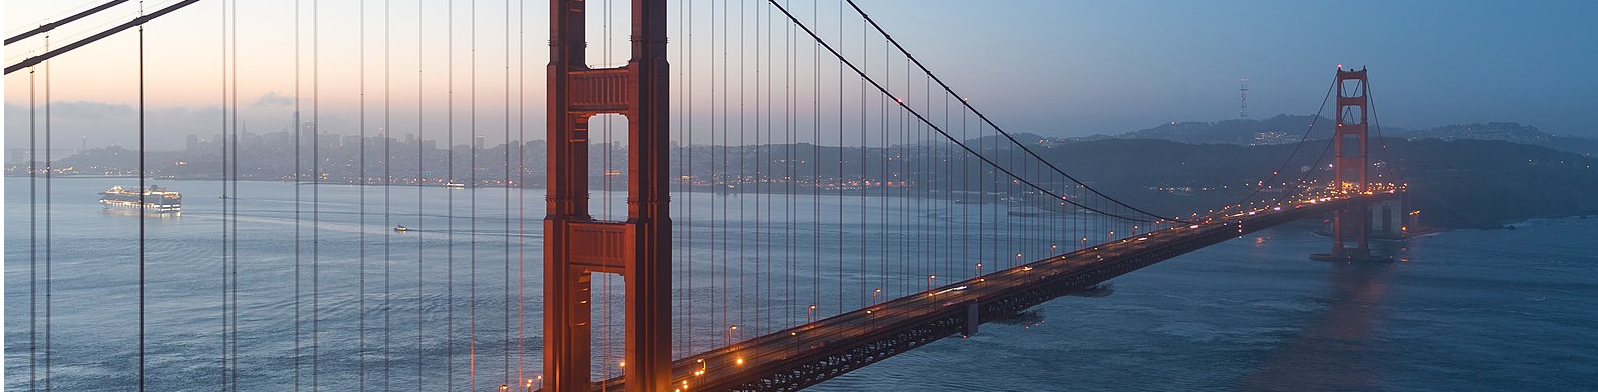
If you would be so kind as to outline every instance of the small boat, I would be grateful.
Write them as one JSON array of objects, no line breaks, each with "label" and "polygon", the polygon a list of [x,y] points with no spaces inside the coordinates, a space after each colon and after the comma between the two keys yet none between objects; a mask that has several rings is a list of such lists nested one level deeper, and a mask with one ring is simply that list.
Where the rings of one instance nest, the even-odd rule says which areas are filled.
[{"label": "small boat", "polygon": [[394,231],[399,232],[405,232],[411,230],[406,227],[402,225],[397,225],[394,227]]},{"label": "small boat", "polygon": [[455,189],[463,189],[466,187],[465,184],[453,180],[449,180],[445,185],[446,188]]}]

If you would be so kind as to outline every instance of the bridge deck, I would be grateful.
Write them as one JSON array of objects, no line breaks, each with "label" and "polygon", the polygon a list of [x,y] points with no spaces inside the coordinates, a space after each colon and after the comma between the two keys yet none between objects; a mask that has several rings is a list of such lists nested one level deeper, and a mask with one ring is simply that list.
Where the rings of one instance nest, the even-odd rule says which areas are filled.
[{"label": "bridge deck", "polygon": [[[1276,225],[1333,211],[1349,203],[1378,201],[1393,196],[1392,192],[1308,200],[1285,207],[1264,208],[1208,218],[1201,224],[1167,229],[1029,263],[795,327],[674,361],[673,387],[682,390],[788,391],[798,390],[930,342],[956,334],[973,332],[966,329],[981,323],[1001,319],[1051,299],[1091,287],[1115,277],[1179,255]],[[620,377],[596,383],[594,390],[625,390],[624,380]],[[973,315],[978,318],[977,323],[968,323]]]}]

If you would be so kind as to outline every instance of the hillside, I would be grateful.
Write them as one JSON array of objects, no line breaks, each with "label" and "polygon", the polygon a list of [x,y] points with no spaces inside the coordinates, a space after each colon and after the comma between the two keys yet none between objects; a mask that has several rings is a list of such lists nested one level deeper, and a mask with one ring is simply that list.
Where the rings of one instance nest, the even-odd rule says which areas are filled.
[{"label": "hillside", "polygon": [[[1488,228],[1532,218],[1598,214],[1598,159],[1542,147],[1498,141],[1422,139],[1418,140],[1384,139],[1387,150],[1373,152],[1373,158],[1391,160],[1391,171],[1379,169],[1372,172],[1384,180],[1409,183],[1413,207],[1422,210],[1422,223],[1439,228]],[[1182,214],[1240,200],[1255,188],[1248,184],[1263,180],[1291,153],[1293,145],[1246,146],[1219,144],[1186,144],[1160,140],[1116,139],[1065,144],[1039,150],[1046,158],[1097,187],[1134,205],[1147,205],[1161,213]],[[1325,142],[1308,144],[1278,180],[1296,180],[1301,170],[1320,154]],[[1330,171],[1313,169],[1310,178],[1326,178]]]}]

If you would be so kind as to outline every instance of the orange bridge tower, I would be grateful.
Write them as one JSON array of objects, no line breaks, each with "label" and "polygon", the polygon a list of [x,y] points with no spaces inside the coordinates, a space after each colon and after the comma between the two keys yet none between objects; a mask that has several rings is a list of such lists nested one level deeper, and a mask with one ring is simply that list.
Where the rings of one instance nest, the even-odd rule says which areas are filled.
[{"label": "orange bridge tower", "polygon": [[[590,391],[592,322],[590,288],[594,272],[623,275],[625,292],[624,373],[628,389],[635,391],[667,391],[671,373],[671,222],[669,216],[669,183],[668,74],[665,0],[631,0],[631,60],[622,68],[590,69],[585,62],[585,0],[551,0],[551,58],[548,68],[548,120],[547,215],[544,221],[544,334],[543,358],[545,390],[565,392]],[[598,221],[589,212],[589,119],[602,114],[621,114],[628,122],[628,210],[626,221]]]}]

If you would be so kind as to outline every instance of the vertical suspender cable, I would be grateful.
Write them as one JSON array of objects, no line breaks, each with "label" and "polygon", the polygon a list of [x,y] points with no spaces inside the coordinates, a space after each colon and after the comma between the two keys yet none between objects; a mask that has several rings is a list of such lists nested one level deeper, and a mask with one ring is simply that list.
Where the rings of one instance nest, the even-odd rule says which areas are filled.
[{"label": "vertical suspender cable", "polygon": [[757,230],[754,234],[754,253],[753,258],[755,274],[754,279],[753,308],[753,326],[751,330],[757,336],[763,333],[763,327],[767,325],[762,317],[765,313],[761,288],[764,286],[761,281],[763,260],[762,223],[764,205],[761,201],[764,194],[765,181],[763,167],[766,162],[764,153],[765,147],[762,136],[763,126],[761,121],[766,113],[763,109],[762,82],[770,76],[762,71],[763,67],[761,37],[766,30],[762,27],[761,13],[757,10],[755,14],[755,32],[754,101],[754,150],[753,179],[755,188],[754,217],[754,226]]},{"label": "vertical suspender cable", "polygon": [[[29,254],[30,258],[29,273],[30,282],[29,293],[30,300],[29,315],[30,320],[29,331],[29,390],[36,390],[37,376],[37,349],[38,341],[37,328],[38,322],[37,318],[38,246],[37,214],[39,208],[37,200],[37,179],[38,163],[36,106],[35,79],[35,70],[29,66],[29,145],[29,201],[30,245]],[[141,222],[141,257],[143,240],[142,235],[142,219]],[[141,317],[143,303],[141,299]]]},{"label": "vertical suspender cable", "polygon": [[312,326],[311,330],[312,342],[312,378],[311,387],[313,391],[319,390],[320,362],[320,295],[320,253],[320,235],[320,186],[322,174],[320,170],[320,109],[320,84],[319,67],[320,53],[319,2],[313,2],[312,11],[312,32],[313,40],[312,49],[313,70],[312,75],[313,83],[311,139],[312,145],[312,259],[311,263],[312,291]]},{"label": "vertical suspender cable", "polygon": [[532,380],[525,376],[525,281],[525,219],[526,171],[525,100],[525,3],[519,2],[518,13],[517,49],[518,57],[517,65],[518,71],[517,86],[518,144],[517,211],[518,233],[517,237],[518,281],[518,296],[517,300],[518,326],[517,344],[518,380],[526,380],[528,389],[533,388]]},{"label": "vertical suspender cable", "polygon": [[[820,164],[820,150],[821,138],[819,101],[820,89],[820,76],[819,45],[813,45],[812,109],[812,157],[809,161],[808,170],[811,179],[812,195],[812,233],[813,245],[811,249],[812,255],[812,306],[818,306],[821,302],[820,290],[821,268],[821,237],[820,201],[821,197]],[[813,4],[813,18],[819,19],[819,4]]]},{"label": "vertical suspender cable", "polygon": [[367,244],[366,239],[366,205],[367,201],[366,192],[369,183],[367,175],[366,92],[366,22],[365,0],[360,0],[358,4],[359,48],[359,81],[358,126],[359,130],[358,155],[359,222],[358,249],[358,322],[357,329],[358,335],[356,351],[358,392],[364,392],[366,388],[366,251]]},{"label": "vertical suspender cable", "polygon": [[[879,176],[877,197],[880,204],[877,215],[879,219],[880,237],[879,249],[881,254],[879,262],[880,267],[879,272],[881,283],[881,289],[888,290],[890,282],[889,263],[891,256],[888,247],[888,234],[890,230],[887,224],[888,220],[888,191],[886,182],[890,175],[888,168],[888,153],[890,149],[888,131],[890,126],[887,100],[881,100],[880,105],[879,129],[881,146],[879,151]],[[883,60],[883,65],[889,90],[891,88],[891,63],[885,50]],[[892,99],[891,93],[884,92],[885,98]],[[889,294],[885,292],[884,294],[892,297],[898,293]]]},{"label": "vertical suspender cable", "polygon": [[[837,192],[839,205],[837,207],[838,254],[837,259],[838,268],[837,309],[840,313],[848,309],[844,303],[845,299],[844,245],[845,233],[843,199],[844,201],[844,184],[845,178],[843,158],[846,144],[844,140],[845,115],[843,109],[844,103],[843,78],[842,67],[840,63],[837,81],[838,125],[838,144],[837,148],[838,160],[838,174],[834,179]],[[844,26],[842,18],[842,6],[840,1],[838,29],[840,49],[844,41]],[[820,162],[817,161],[817,177],[819,182],[820,174]]]},{"label": "vertical suspender cable", "polygon": [[383,308],[382,381],[382,390],[390,391],[391,369],[390,347],[391,343],[391,272],[392,257],[391,250],[392,225],[391,218],[391,188],[392,182],[391,165],[393,158],[391,149],[393,140],[390,115],[391,103],[391,80],[390,11],[393,3],[384,2],[383,9],[383,70],[383,125],[381,134],[383,138],[383,255]]},{"label": "vertical suspender cable", "polygon": [[477,190],[479,186],[477,179],[478,132],[477,127],[477,63],[476,59],[477,35],[476,0],[471,0],[469,18],[470,40],[470,64],[469,79],[471,86],[469,90],[470,95],[469,126],[472,137],[469,143],[469,159],[470,163],[468,177],[469,201],[469,233],[468,237],[469,263],[469,334],[468,390],[476,391],[476,362],[477,280]]},{"label": "vertical suspender cable", "polygon": [[[231,268],[230,301],[232,311],[230,317],[229,343],[231,355],[228,378],[234,391],[238,390],[238,324],[239,305],[238,300],[239,282],[238,221],[238,203],[236,199],[229,204],[231,220],[230,231],[232,264]],[[232,88],[230,99],[233,110],[231,129],[233,133],[231,143],[232,155],[230,183],[232,197],[238,197],[238,171],[240,158],[239,139],[241,135],[238,111],[238,13],[237,0],[232,0],[230,19],[230,44],[231,52],[230,71]]]},{"label": "vertical suspender cable", "polygon": [[722,141],[721,145],[722,157],[722,177],[718,192],[722,197],[722,260],[721,282],[722,300],[722,322],[717,328],[726,329],[728,337],[725,344],[731,345],[730,296],[730,256],[728,251],[730,246],[729,221],[731,214],[729,209],[730,195],[726,184],[731,184],[728,154],[732,151],[728,142],[731,131],[729,124],[729,79],[728,74],[730,38],[728,32],[728,24],[730,9],[727,2],[723,0],[722,7],[722,79]]},{"label": "vertical suspender cable", "polygon": [[[969,161],[970,153],[961,152],[961,167],[963,171],[959,173],[961,196],[963,201],[967,197],[972,197],[970,188],[969,173],[971,166]],[[961,242],[963,247],[971,238],[972,221],[970,215],[970,207],[960,207],[961,215]],[[969,111],[962,108],[961,143],[970,141],[968,134],[969,124]],[[970,257],[970,246],[961,252],[961,262],[959,266],[961,270],[966,270],[967,264],[971,262]],[[980,263],[980,250],[975,257],[976,263]],[[982,168],[974,170],[980,175]],[[980,201],[980,193],[975,200]],[[980,240],[977,241],[980,247]],[[973,274],[976,272],[971,270]]]},{"label": "vertical suspender cable", "polygon": [[445,304],[446,316],[445,350],[446,374],[444,380],[445,390],[453,390],[455,381],[454,376],[455,364],[454,311],[455,307],[454,288],[455,269],[454,264],[455,226],[454,189],[449,186],[455,184],[454,140],[454,102],[453,98],[454,80],[453,65],[454,1],[447,1],[446,52],[444,57],[446,64],[446,173],[444,186],[446,195],[446,300]]},{"label": "vertical suspender cable", "polygon": [[[50,62],[45,60],[44,102],[44,124],[45,212],[44,246],[45,250],[44,305],[45,311],[44,332],[44,383],[46,391],[50,391],[52,386],[52,325],[53,237],[52,203],[53,195],[53,163],[51,155],[52,148],[51,81],[52,76]],[[49,47],[49,34],[44,37],[46,52]]]},{"label": "vertical suspender cable", "polygon": [[795,98],[794,84],[796,67],[794,58],[798,48],[794,46],[790,26],[785,26],[784,57],[784,152],[783,156],[784,166],[784,230],[785,234],[784,269],[784,291],[788,321],[785,326],[795,326],[794,318],[797,312],[793,308],[795,304],[794,285],[794,254],[795,248],[793,226],[795,216],[794,212],[793,187],[794,152]]},{"label": "vertical suspender cable", "polygon": [[[893,273],[897,278],[901,296],[914,292],[917,285],[913,285],[919,278],[908,268],[909,260],[904,256],[908,250],[908,215],[906,209],[907,201],[903,185],[905,166],[904,162],[907,128],[904,111],[902,107],[897,113],[897,125],[888,128],[896,133],[897,140],[893,140],[893,148],[889,151],[888,166],[890,172],[885,190],[891,189],[891,194],[885,195],[887,203],[896,211],[887,213],[895,228],[894,233],[897,237],[897,248],[891,253],[898,262]],[[910,74],[906,72],[905,77],[904,93],[892,96],[901,104],[908,95]],[[891,85],[892,78],[891,71],[886,78]],[[895,179],[900,180],[895,186]],[[890,136],[890,141],[895,137]]]},{"label": "vertical suspender cable", "polygon": [[[911,271],[909,257],[904,257],[910,253],[911,237],[910,213],[911,195],[905,182],[908,178],[911,167],[907,165],[906,160],[909,150],[909,123],[905,111],[901,108],[899,117],[900,121],[898,128],[899,138],[895,160],[897,164],[895,175],[898,180],[896,201],[899,205],[898,212],[900,236],[899,241],[900,249],[898,253],[900,261],[900,271],[896,271],[902,276],[907,276],[911,279],[900,279],[906,283],[906,289],[901,293],[906,294],[917,292],[913,284],[923,277],[915,271]],[[899,100],[902,105],[904,100],[909,97],[912,91],[911,76],[906,65],[904,92]]]},{"label": "vertical suspender cable", "polygon": [[[759,159],[765,168],[762,179],[765,201],[759,211],[764,215],[764,221],[773,228],[767,232],[763,256],[757,255],[763,262],[765,276],[764,285],[764,318],[761,323],[769,330],[776,330],[775,282],[774,282],[776,259],[776,232],[774,228],[775,214],[772,210],[775,204],[774,185],[776,170],[773,165],[775,158],[775,113],[773,109],[776,101],[774,95],[776,88],[774,79],[776,67],[774,36],[770,22],[766,24],[766,46],[765,77],[761,78],[766,81],[764,101],[765,105],[764,116],[764,129],[765,143],[763,147],[764,157]],[[762,219],[757,214],[757,227]],[[768,9],[767,17],[769,22],[771,16]]]},{"label": "vertical suspender cable", "polygon": [[[860,117],[860,156],[857,166],[861,169],[857,180],[860,205],[860,274],[862,301],[868,292],[872,299],[871,306],[875,306],[877,293],[881,286],[873,288],[867,272],[869,269],[867,224],[868,206],[869,180],[867,176],[869,172],[867,151],[869,146],[868,137],[868,95],[864,78],[859,79],[860,91],[859,109]],[[864,34],[865,25],[862,24],[861,46],[862,64],[869,69],[870,52]]]},{"label": "vertical suspender cable", "polygon": [[[709,266],[710,287],[708,318],[713,327],[721,324],[718,318],[718,298],[720,282],[717,277],[719,271],[717,267],[719,245],[725,243],[716,235],[721,227],[717,222],[717,217],[723,215],[722,208],[715,208],[718,200],[725,200],[722,194],[717,177],[716,166],[718,123],[716,116],[717,111],[716,80],[713,76],[717,74],[716,49],[717,27],[715,23],[716,5],[715,1],[710,1],[709,24],[710,28],[709,41],[709,69],[712,77],[708,84],[709,135],[706,145],[709,165],[713,167],[708,168],[706,175],[709,185],[709,204],[711,208],[709,234],[710,239]],[[707,346],[715,348],[720,340],[713,337]]]},{"label": "vertical suspender cable", "polygon": [[300,17],[300,0],[294,0],[295,45],[294,68],[295,77],[294,118],[293,128],[295,145],[294,150],[295,167],[294,176],[294,204],[295,208],[294,221],[295,232],[294,285],[294,334],[295,340],[294,361],[294,390],[299,392],[301,384],[301,324],[302,319],[301,306],[301,196],[300,186],[303,178],[302,167],[303,160],[301,155],[303,128],[300,119],[300,89],[301,85],[300,32],[301,28]]},{"label": "vertical suspender cable", "polygon": [[525,376],[525,309],[524,305],[525,293],[525,260],[524,256],[525,220],[525,197],[526,191],[525,178],[526,146],[525,127],[525,46],[524,42],[525,12],[525,3],[518,2],[517,63],[518,72],[517,85],[518,97],[517,104],[518,122],[517,126],[518,172],[516,184],[517,190],[517,218],[518,226],[517,235],[518,285],[517,307],[518,326],[517,345],[518,381],[526,380],[528,389],[533,388],[532,380]]},{"label": "vertical suspender cable", "polygon": [[510,376],[511,351],[510,306],[512,299],[510,294],[511,278],[511,235],[509,214],[511,210],[510,142],[511,114],[510,100],[511,82],[510,73],[511,17],[511,1],[504,1],[504,32],[503,105],[503,167],[502,182],[504,197],[503,255],[504,259],[503,290],[503,329],[502,339],[504,343],[502,369],[502,387],[507,387],[513,382]]},{"label": "vertical suspender cable", "polygon": [[[934,249],[934,243],[930,241],[932,237],[932,230],[931,225],[935,222],[932,218],[933,201],[931,199],[929,175],[934,161],[934,153],[929,145],[930,137],[930,130],[923,125],[917,124],[921,130],[918,134],[919,153],[917,157],[919,162],[917,175],[913,177],[915,189],[920,190],[921,195],[918,199],[921,204],[921,227],[919,231],[920,241],[919,246],[924,255],[928,251]],[[922,102],[924,111],[931,115],[930,80],[924,80],[924,88]],[[933,277],[939,275],[934,267],[933,261],[930,254],[920,259],[923,265],[923,270]]]},{"label": "vertical suspender cable", "polygon": [[[845,98],[843,70],[840,62],[838,66],[837,92],[838,114],[838,143],[837,152],[838,174],[835,180],[838,193],[838,254],[837,258],[838,268],[838,303],[837,307],[840,312],[850,308],[845,305],[844,287],[845,275],[844,261],[846,232],[845,219],[845,210],[842,203],[845,197],[846,179],[844,154],[847,149],[845,138],[846,117],[844,113]],[[845,28],[842,17],[842,3],[839,2],[839,36],[840,48],[845,39]]]},{"label": "vertical suspender cable", "polygon": [[423,198],[425,187],[423,170],[425,137],[424,110],[424,77],[425,31],[424,24],[425,8],[422,0],[417,0],[418,7],[417,30],[418,34],[417,47],[417,62],[418,66],[417,79],[417,126],[416,149],[417,153],[416,176],[416,203],[417,246],[416,251],[417,259],[416,321],[417,330],[416,341],[416,387],[418,392],[423,391],[423,319],[423,268],[424,264],[423,253],[424,240],[423,231]]},{"label": "vertical suspender cable", "polygon": [[[700,180],[693,171],[694,152],[693,143],[693,105],[694,93],[693,72],[688,72],[683,89],[687,91],[685,116],[686,118],[685,136],[683,140],[685,168],[683,173],[689,180],[685,183],[690,196],[685,211],[685,237],[688,247],[685,257],[686,283],[684,302],[688,314],[685,318],[684,336],[686,341],[686,354],[697,353],[693,331],[695,303],[692,299],[694,292],[694,253],[695,245],[693,231],[694,224],[693,219],[694,201],[692,195],[694,184]],[[689,2],[684,12],[687,16],[687,36],[684,42],[687,52],[684,57],[686,69],[693,69],[693,13],[692,6],[693,2]]]},{"label": "vertical suspender cable", "polygon": [[[943,172],[946,177],[943,182],[943,245],[943,266],[940,266],[940,274],[946,275],[953,280],[959,280],[959,261],[964,261],[964,256],[956,256],[961,248],[954,235],[954,226],[959,223],[954,217],[954,210],[959,207],[956,202],[954,179],[960,178],[960,174],[954,171],[954,146],[950,144],[943,144],[943,152],[939,155],[943,160]],[[949,126],[949,98],[949,94],[943,94],[943,126]],[[933,138],[928,134],[927,139]]]},{"label": "vertical suspender cable", "polygon": [[[685,164],[688,159],[685,120],[688,115],[684,109],[686,92],[688,85],[684,83],[685,67],[675,67],[678,76],[671,80],[676,83],[677,99],[673,101],[677,105],[676,126],[672,129],[679,144],[676,158],[678,163],[677,176],[687,175]],[[676,310],[685,310],[687,301],[685,272],[689,267],[686,263],[686,253],[673,250],[672,254],[674,266],[683,266],[683,268],[673,268],[674,277],[673,294]],[[672,335],[674,352],[673,358],[676,358],[676,351],[686,347],[685,330],[686,318],[680,313],[673,317],[672,323],[674,335]],[[676,37],[681,38],[685,37],[685,0],[678,0],[678,28]],[[686,40],[677,45],[676,63],[686,62]],[[686,190],[690,181],[683,181],[680,189]]]},{"label": "vertical suspender cable", "polygon": [[746,170],[747,147],[745,122],[747,115],[745,108],[745,93],[747,77],[745,64],[747,56],[744,51],[747,47],[745,38],[746,28],[746,7],[744,2],[739,2],[740,20],[739,26],[740,30],[739,38],[740,48],[739,75],[740,84],[739,93],[738,164],[739,172],[735,182],[738,187],[739,212],[738,239],[739,250],[738,255],[738,317],[737,324],[742,326],[745,322],[745,310],[747,297],[745,295],[745,274],[744,265],[747,260],[745,235],[747,231],[746,226],[746,186],[748,178]]},{"label": "vertical suspender cable", "polygon": [[228,166],[229,154],[227,141],[230,137],[227,133],[229,112],[228,99],[228,76],[227,13],[230,6],[226,1],[221,4],[221,50],[220,73],[221,128],[224,136],[219,144],[221,157],[221,206],[222,216],[220,236],[221,240],[221,270],[220,275],[221,307],[219,384],[223,392],[229,390],[228,373],[228,344],[229,338],[228,321],[229,307],[228,254],[229,248],[228,226],[229,222],[228,209],[229,201],[228,184]]},{"label": "vertical suspender cable", "polygon": [[[146,234],[146,199],[145,195],[146,163],[145,80],[144,59],[144,28],[141,23],[139,30],[139,170],[140,217],[139,222],[139,346],[138,391],[144,392],[146,384],[146,319],[147,315],[146,302]],[[143,10],[143,1],[140,5],[141,17]]]}]

